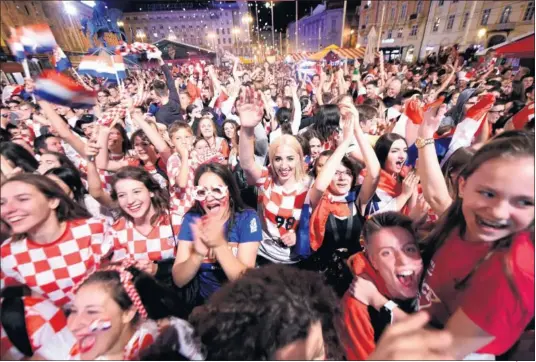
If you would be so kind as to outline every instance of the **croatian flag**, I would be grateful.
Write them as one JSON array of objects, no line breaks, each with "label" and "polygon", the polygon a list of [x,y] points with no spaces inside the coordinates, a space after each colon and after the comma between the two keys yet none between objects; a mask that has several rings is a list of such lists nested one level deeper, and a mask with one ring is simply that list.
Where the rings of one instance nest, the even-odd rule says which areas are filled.
[{"label": "croatian flag", "polygon": [[441,163],[441,167],[456,150],[462,147],[469,147],[483,120],[489,110],[493,107],[495,100],[495,96],[491,94],[485,94],[479,98],[476,104],[467,110],[465,117],[456,127],[447,153]]},{"label": "croatian flag", "polygon": [[16,28],[15,31],[16,36],[23,47],[25,52],[29,55],[53,52],[57,46],[55,38],[48,24],[35,24],[33,25],[29,25]]},{"label": "croatian flag", "polygon": [[126,78],[126,67],[122,56],[120,55],[114,55],[113,58],[113,64],[118,78],[122,80]]},{"label": "croatian flag", "polygon": [[15,57],[17,61],[21,61],[25,59],[25,52],[24,47],[20,41],[20,39],[17,35],[16,29],[12,28],[11,29],[11,36],[8,42],[9,47],[12,53]]},{"label": "croatian flag", "polygon": [[44,70],[36,81],[35,84],[35,96],[40,99],[45,100],[51,103],[66,106],[72,108],[92,108],[96,103],[96,96],[97,92],[88,90],[83,86],[64,74],[49,70]]},{"label": "croatian flag", "polygon": [[54,51],[52,60],[56,71],[61,72],[71,67],[71,64],[69,60],[62,50],[58,45]]},{"label": "croatian flag", "polygon": [[84,56],[79,64],[78,73],[82,75],[87,74],[96,77],[106,78],[109,80],[107,81],[116,82],[116,70],[109,55],[105,54],[97,56],[88,55],[90,56]]}]

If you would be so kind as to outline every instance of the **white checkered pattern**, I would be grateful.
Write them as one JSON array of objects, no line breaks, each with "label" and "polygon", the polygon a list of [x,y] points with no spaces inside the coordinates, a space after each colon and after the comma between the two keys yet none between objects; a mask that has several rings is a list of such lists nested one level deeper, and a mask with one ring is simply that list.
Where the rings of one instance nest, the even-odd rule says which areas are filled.
[{"label": "white checkered pattern", "polygon": [[58,307],[62,307],[73,300],[72,288],[87,273],[100,265],[101,258],[107,256],[112,250],[112,239],[105,235],[109,232],[103,219],[88,219],[69,221],[63,235],[55,242],[44,245],[35,243],[27,239],[16,241],[9,239],[3,243],[1,250],[0,290],[10,285],[27,285],[33,292],[41,295],[55,303]]},{"label": "white checkered pattern", "polygon": [[[23,299],[26,328],[33,351],[45,360],[66,360],[75,356],[70,356],[70,351],[76,343],[76,339],[67,327],[67,320],[62,310],[51,302],[41,297],[35,296],[24,296]],[[25,357],[12,343],[6,334],[5,330],[0,325],[0,360],[21,360]]]},{"label": "white checkered pattern", "polygon": [[155,341],[159,334],[159,328],[156,322],[152,320],[146,320],[136,331],[129,341],[125,347],[124,354],[124,360],[138,360],[139,352],[151,345]]},{"label": "white checkered pattern", "polygon": [[175,179],[180,174],[181,161],[179,155],[175,153],[169,157],[167,164],[167,172],[170,183],[170,191],[172,204],[176,207],[179,215],[184,216],[188,210],[192,207],[195,201],[191,195],[194,187],[194,174],[199,164],[195,156],[191,155],[189,161],[190,171],[188,176],[187,187],[185,188],[181,188],[176,184]]},{"label": "white checkered pattern", "polygon": [[157,261],[174,258],[176,254],[176,238],[179,232],[183,217],[172,210],[170,211],[172,222],[170,226],[169,215],[166,215],[154,225],[150,233],[146,236],[139,232],[134,226],[132,222],[122,218],[117,221],[112,227],[114,246],[114,253],[112,261],[119,261],[124,259],[147,260]]},{"label": "white checkered pattern", "polygon": [[259,207],[264,231],[271,237],[280,237],[285,234],[290,230],[296,231],[300,218],[303,206],[306,202],[311,181],[308,177],[303,182],[299,184],[291,191],[287,191],[281,186],[276,185],[270,174],[268,169],[264,166],[261,177],[256,184],[259,194]]}]

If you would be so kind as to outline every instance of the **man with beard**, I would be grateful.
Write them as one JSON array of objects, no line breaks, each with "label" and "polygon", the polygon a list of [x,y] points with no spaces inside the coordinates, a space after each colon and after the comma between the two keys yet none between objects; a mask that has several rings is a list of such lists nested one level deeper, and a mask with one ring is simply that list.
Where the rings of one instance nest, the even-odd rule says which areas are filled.
[{"label": "man with beard", "polygon": [[[423,269],[422,259],[417,245],[415,232],[412,226],[412,220],[408,217],[396,212],[384,212],[372,216],[365,224],[363,229],[364,251],[354,255],[348,261],[354,275],[360,276],[367,283],[371,283],[389,301],[381,306],[367,305],[353,297],[353,290],[359,286],[353,284],[342,300],[343,315],[341,328],[345,328],[348,336],[347,340],[343,341],[346,355],[349,360],[365,360],[376,349],[376,344],[386,327],[394,322],[393,309],[400,308],[408,314],[416,311],[419,284]],[[367,285],[359,285],[360,293],[364,293]]]},{"label": "man with beard", "polygon": [[152,85],[151,90],[151,96],[159,106],[159,107],[155,114],[157,122],[169,125],[173,122],[182,117],[181,105],[175,84],[171,72],[160,56],[158,60],[166,79],[166,82],[155,80]]}]

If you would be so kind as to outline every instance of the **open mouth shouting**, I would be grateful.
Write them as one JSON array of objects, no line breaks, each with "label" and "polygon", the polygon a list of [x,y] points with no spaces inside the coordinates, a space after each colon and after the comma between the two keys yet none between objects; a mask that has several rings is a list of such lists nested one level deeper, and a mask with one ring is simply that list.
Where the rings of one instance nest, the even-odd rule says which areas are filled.
[{"label": "open mouth shouting", "polygon": [[205,204],[205,207],[207,214],[218,215],[221,209],[221,204],[219,201],[215,200]]},{"label": "open mouth shouting", "polygon": [[395,168],[397,172],[400,172],[401,171],[405,161],[405,159],[400,159],[395,162]]},{"label": "open mouth shouting", "polygon": [[93,334],[85,334],[81,335],[77,335],[76,338],[77,338],[80,351],[81,354],[85,354],[89,352],[94,346],[96,342],[96,336]]}]

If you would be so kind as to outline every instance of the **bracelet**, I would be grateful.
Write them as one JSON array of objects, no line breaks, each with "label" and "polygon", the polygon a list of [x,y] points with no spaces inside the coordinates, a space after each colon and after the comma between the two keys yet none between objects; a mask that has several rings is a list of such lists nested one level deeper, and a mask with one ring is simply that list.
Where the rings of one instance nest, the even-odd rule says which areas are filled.
[{"label": "bracelet", "polygon": [[425,139],[421,138],[418,138],[415,143],[415,144],[418,150],[428,145],[436,143],[434,138],[429,138]]}]

